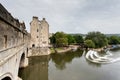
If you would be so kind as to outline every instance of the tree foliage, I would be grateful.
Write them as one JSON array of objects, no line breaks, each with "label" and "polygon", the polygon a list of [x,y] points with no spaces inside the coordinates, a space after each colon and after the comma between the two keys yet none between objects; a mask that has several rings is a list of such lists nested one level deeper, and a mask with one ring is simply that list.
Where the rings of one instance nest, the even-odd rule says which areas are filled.
[{"label": "tree foliage", "polygon": [[68,40],[68,43],[69,45],[75,43],[76,42],[74,37],[72,35],[68,34],[67,36]]},{"label": "tree foliage", "polygon": [[50,36],[50,40],[51,44],[52,44],[57,47],[61,47],[69,45],[76,43],[77,44],[83,44],[83,42],[85,46],[91,48],[95,48],[93,47],[98,48],[100,48],[105,46],[108,45],[108,42],[110,45],[115,44],[113,45],[117,44],[120,44],[120,37],[116,36],[114,36],[106,37],[103,33],[99,32],[90,32],[86,35],[85,42],[82,36],[77,34],[76,35],[70,34],[66,34],[63,32],[56,32],[51,38]]},{"label": "tree foliage", "polygon": [[109,44],[119,44],[120,42],[120,37],[116,36],[111,36],[109,39]]},{"label": "tree foliage", "polygon": [[52,44],[57,47],[60,47],[70,45],[75,43],[80,44],[84,42],[83,37],[79,35],[76,35],[66,34],[63,32],[56,32],[51,38],[50,36],[50,40],[51,44]]},{"label": "tree foliage", "polygon": [[64,32],[56,32],[50,39],[51,43],[55,45],[54,46],[58,47],[67,46],[68,45],[68,41],[67,36]]},{"label": "tree foliage", "polygon": [[56,42],[55,36],[54,35],[49,38],[50,39],[50,43],[53,44],[57,43]]},{"label": "tree foliage", "polygon": [[74,35],[75,40],[77,44],[80,44],[84,42],[84,40],[82,36],[78,35]]},{"label": "tree foliage", "polygon": [[95,43],[95,47],[98,48],[106,46],[108,43],[107,37],[103,34],[100,32],[89,32],[86,37],[86,40],[89,39],[87,40],[91,40]]},{"label": "tree foliage", "polygon": [[85,47],[90,48],[95,48],[95,45],[93,41],[91,40],[85,40],[84,43]]}]

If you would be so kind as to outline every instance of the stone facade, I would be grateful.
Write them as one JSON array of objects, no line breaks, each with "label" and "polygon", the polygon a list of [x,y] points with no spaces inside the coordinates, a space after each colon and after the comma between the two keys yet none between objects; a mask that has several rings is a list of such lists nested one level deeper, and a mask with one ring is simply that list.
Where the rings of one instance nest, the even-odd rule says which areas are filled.
[{"label": "stone facade", "polygon": [[48,47],[48,46],[49,38],[48,40],[49,36],[49,25],[45,19],[44,17],[43,20],[39,20],[37,16],[36,18],[34,15],[32,22],[30,24],[31,27],[30,28],[31,39],[31,43],[30,46],[33,47]]},{"label": "stone facade", "polygon": [[25,23],[23,22],[19,22],[19,20],[14,18],[2,5],[1,3],[0,5],[0,80],[18,80],[18,75],[19,67],[24,67],[28,65],[28,60],[27,55],[29,47],[30,39],[30,34],[25,30],[26,26],[25,28]]}]

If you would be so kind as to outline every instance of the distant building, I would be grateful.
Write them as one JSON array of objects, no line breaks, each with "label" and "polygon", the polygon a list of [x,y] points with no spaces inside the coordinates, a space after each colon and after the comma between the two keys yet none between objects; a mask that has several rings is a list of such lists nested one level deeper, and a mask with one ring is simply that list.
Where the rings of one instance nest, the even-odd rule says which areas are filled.
[{"label": "distant building", "polygon": [[45,19],[44,17],[43,20],[39,20],[38,17],[33,16],[33,19],[30,24],[31,27],[30,28],[31,39],[31,43],[30,46],[33,47],[48,47],[49,37],[49,25]]}]

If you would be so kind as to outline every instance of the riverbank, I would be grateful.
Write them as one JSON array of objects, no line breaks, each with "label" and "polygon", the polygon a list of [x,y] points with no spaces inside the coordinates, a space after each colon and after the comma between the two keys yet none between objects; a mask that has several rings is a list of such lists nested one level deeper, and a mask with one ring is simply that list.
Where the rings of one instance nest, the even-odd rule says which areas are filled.
[{"label": "riverbank", "polygon": [[88,48],[86,49],[87,51],[92,50],[97,52],[101,52],[100,53],[105,51],[104,47],[100,48]]},{"label": "riverbank", "polygon": [[80,47],[77,45],[71,45],[68,47],[62,47],[54,48],[50,48],[51,53],[63,53],[73,50],[73,51],[78,49]]},{"label": "riverbank", "polygon": [[104,48],[99,48],[95,49],[92,50],[99,52],[105,51],[104,50]]},{"label": "riverbank", "polygon": [[91,49],[98,52],[102,52],[106,50],[113,50],[120,49],[120,45],[109,45],[106,47],[99,48],[95,49]]}]

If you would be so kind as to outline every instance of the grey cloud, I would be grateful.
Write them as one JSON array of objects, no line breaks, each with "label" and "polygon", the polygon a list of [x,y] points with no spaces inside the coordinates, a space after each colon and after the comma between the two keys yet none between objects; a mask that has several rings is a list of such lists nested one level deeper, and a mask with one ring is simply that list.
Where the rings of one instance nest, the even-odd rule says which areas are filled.
[{"label": "grey cloud", "polygon": [[[32,19],[32,16],[38,16],[41,20],[41,18],[45,17],[50,25],[50,32],[63,31],[67,32],[68,33],[86,33],[90,31],[94,31],[95,30],[100,31],[104,33],[119,33],[119,29],[118,29],[120,25],[119,20],[120,22],[120,0],[33,0],[1,0],[1,3],[7,8],[9,12],[11,12],[14,17],[17,17],[21,20],[25,20],[28,32],[30,27],[29,24]],[[111,29],[108,29],[109,28]]]}]

